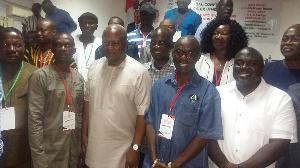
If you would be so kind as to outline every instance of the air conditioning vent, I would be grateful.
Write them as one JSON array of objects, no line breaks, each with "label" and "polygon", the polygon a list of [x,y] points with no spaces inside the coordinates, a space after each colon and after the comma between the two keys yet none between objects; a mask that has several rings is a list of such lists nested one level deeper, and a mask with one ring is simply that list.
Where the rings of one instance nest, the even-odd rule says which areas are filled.
[{"label": "air conditioning vent", "polygon": [[7,16],[14,16],[18,17],[25,18],[29,16],[33,15],[32,11],[27,9],[21,8],[16,6],[10,5],[7,6],[6,14],[7,12]]}]

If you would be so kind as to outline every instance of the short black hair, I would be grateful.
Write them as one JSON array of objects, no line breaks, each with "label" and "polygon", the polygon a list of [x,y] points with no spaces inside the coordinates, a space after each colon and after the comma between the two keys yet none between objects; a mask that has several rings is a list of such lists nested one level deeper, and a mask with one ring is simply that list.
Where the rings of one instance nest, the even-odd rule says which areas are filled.
[{"label": "short black hair", "polygon": [[81,23],[83,19],[83,18],[87,17],[93,19],[91,20],[95,21],[96,24],[98,24],[98,18],[95,14],[88,12],[83,13],[78,19],[78,22]]},{"label": "short black hair", "polygon": [[52,1],[50,0],[44,0],[41,5],[43,5],[47,3],[51,3],[53,5]]},{"label": "short black hair", "polygon": [[22,40],[24,40],[23,35],[19,30],[13,27],[7,27],[3,28],[0,32],[0,40],[1,40],[4,33],[9,32],[14,32],[19,35],[21,36]]},{"label": "short black hair", "polygon": [[201,32],[201,39],[202,39],[200,43],[201,49],[202,54],[210,53],[214,52],[214,48],[212,42],[212,37],[216,28],[217,28],[221,25],[229,25],[230,27],[230,40],[227,55],[227,59],[229,59],[234,58],[237,53],[243,48],[248,46],[248,38],[245,31],[244,30],[241,25],[234,20],[232,20],[228,18],[216,18],[209,22],[205,29]]},{"label": "short black hair", "polygon": [[124,27],[124,22],[122,18],[121,20],[121,18],[117,16],[114,16],[110,18],[108,22],[108,26],[110,21],[110,20],[114,19],[118,19],[120,23],[120,25]]},{"label": "short black hair", "polygon": [[36,6],[40,8],[41,8],[41,4],[39,3],[35,3],[31,6],[34,7],[32,6]]}]

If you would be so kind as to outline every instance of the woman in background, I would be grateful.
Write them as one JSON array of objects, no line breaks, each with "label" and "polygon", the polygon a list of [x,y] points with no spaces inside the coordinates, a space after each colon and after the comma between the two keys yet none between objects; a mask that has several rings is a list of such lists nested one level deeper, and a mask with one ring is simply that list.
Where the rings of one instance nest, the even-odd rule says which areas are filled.
[{"label": "woman in background", "polygon": [[202,39],[200,43],[201,47],[201,52],[202,54],[199,60],[196,64],[195,67],[200,76],[205,78],[217,86],[225,84],[230,82],[234,80],[232,73],[233,71],[234,58],[237,52],[248,45],[248,39],[244,30],[241,25],[234,20],[227,18],[217,18],[212,20],[202,32],[201,35],[201,39]]}]

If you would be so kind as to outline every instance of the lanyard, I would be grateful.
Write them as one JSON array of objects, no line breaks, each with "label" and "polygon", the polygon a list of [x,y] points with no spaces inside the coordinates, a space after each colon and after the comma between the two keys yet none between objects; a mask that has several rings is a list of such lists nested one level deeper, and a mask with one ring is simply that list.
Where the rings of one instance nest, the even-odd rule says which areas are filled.
[{"label": "lanyard", "polygon": [[50,51],[51,52],[49,57],[48,57],[48,61],[47,59],[46,64],[42,64],[44,63],[44,59],[46,59],[47,56],[46,55],[43,59],[42,55],[41,50],[41,48],[39,52],[40,60],[40,67],[41,69],[44,65],[48,65],[50,60],[52,56],[51,48],[48,52],[47,53],[48,56],[48,53]]},{"label": "lanyard", "polygon": [[70,98],[68,95],[68,91],[66,83],[60,71],[55,63],[53,63],[53,64],[58,71],[60,75],[62,80],[65,87],[66,94],[67,104],[68,109],[70,112],[70,103],[72,98],[73,84],[73,74],[71,69],[69,66],[72,81],[71,85],[71,89]]},{"label": "lanyard", "polygon": [[176,20],[177,18],[177,27],[176,31],[178,31],[180,29],[181,25],[182,22],[186,14],[190,12],[190,8],[184,15],[183,14],[180,20],[180,22],[178,22],[178,13],[179,15],[179,13],[177,9],[177,13],[174,20]]},{"label": "lanyard", "polygon": [[[168,114],[170,115],[171,113],[171,111],[179,95],[183,88],[186,84],[188,81],[188,79],[179,89],[177,92],[176,96],[175,97],[170,105],[170,109]],[[177,82],[178,82],[177,77],[177,73],[176,71],[175,77]]]},{"label": "lanyard", "polygon": [[87,66],[92,52],[93,50],[95,39],[92,44],[92,49],[91,47],[90,53],[87,60],[86,59],[85,51],[86,51],[84,48],[84,53],[86,65],[86,69],[87,68],[89,67]]},{"label": "lanyard", "polygon": [[[23,63],[22,61],[21,67],[14,82],[9,91],[6,96],[5,93],[3,85],[2,86],[3,96],[4,102],[4,106],[6,106],[5,103],[5,101],[8,96],[12,91],[15,86],[15,84],[16,84],[18,80],[20,75],[23,68]],[[1,79],[3,82],[2,68],[2,64],[0,64],[0,68],[1,70],[0,71]]]},{"label": "lanyard", "polygon": [[140,32],[142,35],[141,45],[140,54],[141,52],[143,47],[144,37],[146,38],[145,41],[147,41],[147,36],[152,32],[149,32],[145,37],[144,35],[141,31]]},{"label": "lanyard", "polygon": [[215,78],[216,82],[216,86],[219,86],[219,83],[221,79],[223,73],[224,67],[218,79],[217,75],[216,64],[215,58],[216,60],[215,55],[215,53],[213,53],[214,64]]}]

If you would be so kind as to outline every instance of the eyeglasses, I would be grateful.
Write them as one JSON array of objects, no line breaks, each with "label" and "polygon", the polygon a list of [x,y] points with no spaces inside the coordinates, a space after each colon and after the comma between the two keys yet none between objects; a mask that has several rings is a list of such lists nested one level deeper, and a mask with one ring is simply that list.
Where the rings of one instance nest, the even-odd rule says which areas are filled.
[{"label": "eyeglasses", "polygon": [[295,42],[299,42],[300,38],[299,36],[285,37],[286,36],[282,37],[281,42],[286,43],[289,41],[293,43]]},{"label": "eyeglasses", "polygon": [[177,49],[178,50],[173,50],[173,54],[177,57],[181,57],[180,58],[184,55],[189,59],[193,59],[198,53],[193,52],[189,51],[184,52],[184,51]]}]

